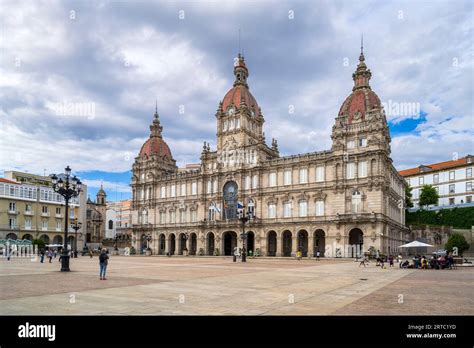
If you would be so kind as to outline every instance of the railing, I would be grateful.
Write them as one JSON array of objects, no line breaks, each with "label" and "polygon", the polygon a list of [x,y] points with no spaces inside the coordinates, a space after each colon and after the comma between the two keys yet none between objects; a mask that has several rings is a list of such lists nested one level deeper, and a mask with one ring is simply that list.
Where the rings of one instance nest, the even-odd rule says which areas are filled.
[{"label": "railing", "polygon": [[41,214],[42,217],[49,217],[50,215],[50,214],[48,211],[47,213],[43,212]]},{"label": "railing", "polygon": [[18,214],[18,211],[14,210],[10,210],[9,208],[8,214]]},{"label": "railing", "polygon": [[33,216],[34,214],[34,212],[32,211],[24,211],[24,215],[27,216]]}]

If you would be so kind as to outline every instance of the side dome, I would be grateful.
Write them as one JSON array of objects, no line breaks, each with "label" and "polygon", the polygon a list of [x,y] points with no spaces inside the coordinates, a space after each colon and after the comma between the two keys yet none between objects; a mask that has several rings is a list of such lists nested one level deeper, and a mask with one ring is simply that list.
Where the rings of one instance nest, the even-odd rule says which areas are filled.
[{"label": "side dome", "polygon": [[156,109],[154,116],[153,122],[150,126],[150,136],[148,140],[142,145],[139,155],[140,158],[149,158],[153,156],[157,156],[162,159],[169,160],[173,160],[172,154],[169,147],[162,137],[162,132],[163,128],[160,123],[159,116]]},{"label": "side dome", "polygon": [[369,82],[371,75],[371,71],[367,67],[365,63],[365,58],[362,51],[359,58],[359,63],[356,70],[353,74],[354,86],[351,94],[344,101],[339,111],[338,116],[347,117],[347,122],[350,124],[353,120],[362,121],[366,120],[366,115],[373,110],[377,110],[381,109],[381,103],[379,98],[376,93],[372,91]]},{"label": "side dome", "polygon": [[146,156],[149,157],[156,155],[161,158],[166,158],[171,159],[172,155],[169,147],[163,139],[158,137],[151,137],[144,143],[141,149],[139,155],[141,159]]}]

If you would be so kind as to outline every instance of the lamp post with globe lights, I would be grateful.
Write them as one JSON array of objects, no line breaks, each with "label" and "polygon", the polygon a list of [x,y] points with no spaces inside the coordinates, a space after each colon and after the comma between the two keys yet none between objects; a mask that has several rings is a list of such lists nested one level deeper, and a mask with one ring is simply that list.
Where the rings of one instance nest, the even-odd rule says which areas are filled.
[{"label": "lamp post with globe lights", "polygon": [[58,176],[56,174],[52,174],[51,177],[52,182],[54,191],[64,197],[65,201],[65,221],[64,242],[64,246],[62,251],[61,260],[61,271],[64,272],[70,271],[69,264],[68,246],[69,208],[69,203],[70,199],[78,196],[82,190],[82,184],[80,180],[75,176],[71,177],[71,170],[68,165],[65,169],[65,173]]},{"label": "lamp post with globe lights", "polygon": [[78,238],[77,231],[81,228],[82,224],[82,223],[77,220],[79,219],[74,219],[73,223],[72,221],[71,224],[71,228],[75,231],[74,244],[74,251],[76,254],[77,250],[77,240]]}]

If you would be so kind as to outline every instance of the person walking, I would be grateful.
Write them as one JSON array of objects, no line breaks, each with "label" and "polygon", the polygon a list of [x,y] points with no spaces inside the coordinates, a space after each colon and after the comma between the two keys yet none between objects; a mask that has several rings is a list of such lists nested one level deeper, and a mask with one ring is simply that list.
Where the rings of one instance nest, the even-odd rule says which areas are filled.
[{"label": "person walking", "polygon": [[89,254],[90,258],[93,258],[93,254],[92,249],[89,249]]},{"label": "person walking", "polygon": [[319,248],[316,253],[316,258],[318,262],[320,259],[320,253]]},{"label": "person walking", "polygon": [[108,256],[105,248],[103,248],[99,257],[100,273],[100,280],[106,280],[106,271],[108,263],[109,256]]},{"label": "person walking", "polygon": [[44,263],[45,251],[43,248],[40,250],[40,263]]},{"label": "person walking", "polygon": [[51,249],[48,249],[47,257],[49,258],[49,263],[52,263],[53,253]]},{"label": "person walking", "polygon": [[302,257],[302,254],[300,250],[298,250],[296,254],[297,260],[300,261]]},{"label": "person walking", "polygon": [[394,258],[391,254],[389,257],[389,266],[392,267],[394,266]]}]

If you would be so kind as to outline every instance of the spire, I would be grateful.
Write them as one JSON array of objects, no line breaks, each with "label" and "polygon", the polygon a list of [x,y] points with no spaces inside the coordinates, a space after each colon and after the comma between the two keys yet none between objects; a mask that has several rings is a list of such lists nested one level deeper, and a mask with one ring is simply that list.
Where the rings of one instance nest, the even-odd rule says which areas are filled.
[{"label": "spire", "polygon": [[234,72],[235,80],[233,86],[241,85],[247,88],[248,88],[247,81],[247,80],[249,73],[247,68],[245,64],[244,56],[239,52],[234,65]]},{"label": "spire", "polygon": [[353,74],[354,85],[353,90],[355,90],[361,88],[369,88],[370,90],[369,81],[371,77],[371,73],[369,69],[367,69],[367,67],[365,63],[365,59],[363,51],[363,36],[361,36],[361,50],[359,58],[359,63],[357,67],[355,72]]},{"label": "spire", "polygon": [[160,123],[158,111],[157,113],[157,101],[156,99],[156,104],[153,122],[152,123],[150,126],[150,137],[161,137],[161,133],[163,128]]}]

